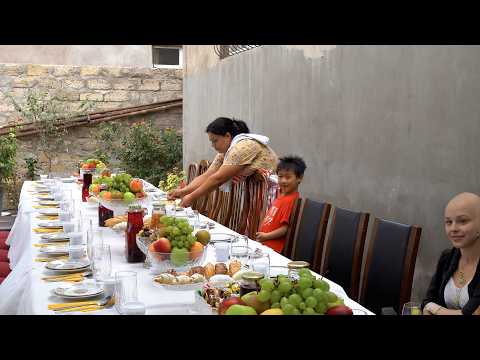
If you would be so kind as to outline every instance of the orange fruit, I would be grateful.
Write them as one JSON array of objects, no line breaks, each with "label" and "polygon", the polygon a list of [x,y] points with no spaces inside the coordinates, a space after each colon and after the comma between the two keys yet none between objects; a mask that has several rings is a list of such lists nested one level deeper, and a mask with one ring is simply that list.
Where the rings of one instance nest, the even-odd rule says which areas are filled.
[{"label": "orange fruit", "polygon": [[111,192],[107,191],[105,193],[104,191],[103,199],[108,201],[112,199],[112,197]]},{"label": "orange fruit", "polygon": [[191,259],[195,259],[201,256],[204,249],[204,248],[203,244],[197,241],[192,245],[192,246],[190,249],[190,255]]}]

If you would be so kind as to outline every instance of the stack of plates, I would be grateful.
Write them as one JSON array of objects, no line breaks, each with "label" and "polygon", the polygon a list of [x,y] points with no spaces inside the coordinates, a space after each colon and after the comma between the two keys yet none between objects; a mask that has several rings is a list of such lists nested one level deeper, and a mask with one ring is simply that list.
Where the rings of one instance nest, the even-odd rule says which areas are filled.
[{"label": "stack of plates", "polygon": [[70,237],[68,233],[60,232],[52,234],[45,234],[41,235],[41,239],[46,240],[49,242],[68,241],[70,240]]},{"label": "stack of plates", "polygon": [[65,222],[56,221],[52,221],[50,222],[44,222],[38,223],[38,226],[44,228],[56,229],[61,228],[63,227],[63,223]]},{"label": "stack of plates", "polygon": [[84,260],[55,260],[47,263],[45,267],[50,270],[57,272],[61,272],[70,273],[80,272],[88,269],[90,265],[90,261],[86,259]]},{"label": "stack of plates", "polygon": [[57,208],[47,208],[45,209],[40,209],[38,212],[43,215],[53,216],[58,215],[59,215],[59,209]]},{"label": "stack of plates", "polygon": [[104,291],[102,287],[95,283],[87,282],[80,282],[82,283],[77,283],[69,285],[59,286],[53,290],[54,294],[63,298],[68,299],[81,299],[93,297],[97,296],[103,293]]}]

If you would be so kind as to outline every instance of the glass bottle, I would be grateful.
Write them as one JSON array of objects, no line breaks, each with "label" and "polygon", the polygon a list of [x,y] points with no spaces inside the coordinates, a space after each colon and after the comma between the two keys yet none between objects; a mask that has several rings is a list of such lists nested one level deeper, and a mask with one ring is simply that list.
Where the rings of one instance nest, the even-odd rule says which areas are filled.
[{"label": "glass bottle", "polygon": [[84,170],[83,175],[82,197],[82,201],[85,202],[86,202],[88,197],[89,197],[89,188],[92,183],[92,172]]},{"label": "glass bottle", "polygon": [[99,226],[101,227],[105,227],[105,221],[113,217],[114,215],[114,211],[107,208],[100,204],[99,203],[98,210]]},{"label": "glass bottle", "polygon": [[308,262],[304,261],[292,261],[287,264],[288,270],[288,275],[291,280],[298,280],[300,276],[299,275],[299,270],[304,268],[309,269],[310,264]]},{"label": "glass bottle", "polygon": [[160,226],[160,219],[162,215],[161,211],[161,207],[160,203],[153,203],[153,208],[151,218],[150,228],[153,230],[158,230]]},{"label": "glass bottle", "polygon": [[141,262],[145,261],[145,255],[138,247],[136,243],[136,236],[139,231],[143,229],[143,219],[144,211],[142,207],[138,205],[130,205],[128,210],[127,227],[125,235],[125,246],[126,244],[125,251],[126,258],[129,263],[137,262]]},{"label": "glass bottle", "polygon": [[246,272],[242,275],[242,279],[240,282],[240,297],[250,292],[259,291],[260,287],[258,283],[260,280],[264,278],[264,274],[257,272],[252,271],[250,272]]}]

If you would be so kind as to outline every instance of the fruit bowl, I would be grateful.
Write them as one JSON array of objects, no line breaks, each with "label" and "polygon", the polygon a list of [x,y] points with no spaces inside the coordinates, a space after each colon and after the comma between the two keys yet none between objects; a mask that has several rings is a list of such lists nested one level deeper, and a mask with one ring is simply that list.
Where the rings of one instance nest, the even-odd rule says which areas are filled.
[{"label": "fruit bowl", "polygon": [[[202,251],[194,252],[186,252],[180,256],[177,254],[168,253],[152,252],[149,248],[147,251],[147,257],[151,265],[151,274],[160,274],[172,269],[178,272],[188,271],[192,267],[201,266],[204,261],[205,256],[206,252],[206,247]],[[143,249],[140,250],[143,252]]]},{"label": "fruit bowl", "polygon": [[106,200],[97,195],[97,198],[101,205],[108,209],[113,211],[115,215],[122,215],[126,213],[130,205],[135,204],[139,205],[143,207],[147,207],[149,200],[147,195],[140,199],[137,198],[131,202],[127,202],[122,199],[118,199]]}]

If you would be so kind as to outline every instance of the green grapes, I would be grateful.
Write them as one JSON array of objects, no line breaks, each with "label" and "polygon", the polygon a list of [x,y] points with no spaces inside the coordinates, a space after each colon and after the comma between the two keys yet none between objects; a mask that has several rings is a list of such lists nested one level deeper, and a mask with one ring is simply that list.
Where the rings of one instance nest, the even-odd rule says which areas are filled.
[{"label": "green grapes", "polygon": [[262,290],[258,293],[257,298],[258,300],[262,302],[268,302],[266,301],[270,300],[271,294],[271,292],[266,290]]}]

